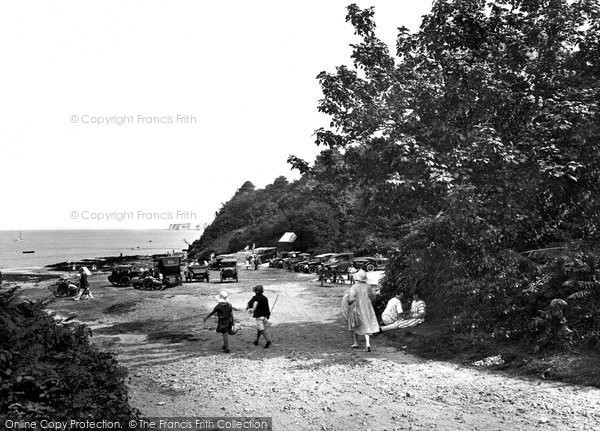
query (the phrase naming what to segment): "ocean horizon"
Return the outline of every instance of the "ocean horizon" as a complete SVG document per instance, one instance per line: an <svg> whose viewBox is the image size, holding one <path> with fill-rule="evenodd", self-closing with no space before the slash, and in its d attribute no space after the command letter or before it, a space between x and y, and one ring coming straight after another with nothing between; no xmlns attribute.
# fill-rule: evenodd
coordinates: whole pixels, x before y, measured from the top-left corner
<svg viewBox="0 0 600 431"><path fill-rule="evenodd" d="M0 230L0 271L8 272L29 271L39 270L50 264L68 261L76 261L103 257L123 255L151 255L187 249L186 241L190 243L200 237L202 231L192 230L145 229L90 229L86 230L78 229L58 229L54 230Z"/></svg>

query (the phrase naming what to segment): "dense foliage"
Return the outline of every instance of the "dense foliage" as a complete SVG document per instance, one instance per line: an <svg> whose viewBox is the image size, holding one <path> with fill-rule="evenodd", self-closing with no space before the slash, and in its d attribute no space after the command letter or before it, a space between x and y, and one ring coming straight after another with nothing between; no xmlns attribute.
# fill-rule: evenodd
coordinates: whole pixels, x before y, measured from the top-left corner
<svg viewBox="0 0 600 431"><path fill-rule="evenodd" d="M357 190L318 180L312 174L290 184L284 177L280 177L263 189L256 189L251 182L244 183L229 202L225 203L211 224L206 229L201 238L192 245L192 254L204 259L211 252L221 253L238 251L249 245L264 246L274 246L284 232L291 231L297 233L298 239L294 244L295 249L312 252L324 252L360 249L364 252L373 252L384 247L382 243L371 239L369 229L365 229L363 209L357 200Z"/></svg>
<svg viewBox="0 0 600 431"><path fill-rule="evenodd" d="M46 312L44 302L22 302L17 299L17 288L0 293L0 319L3 329L0 333L0 417L29 421L48 419L56 421L67 420L116 420L125 421L139 417L139 412L129 405L125 382L126 370L118 365L112 354L99 351L91 346L89 340L90 333L88 328L80 324L56 320Z"/></svg>
<svg viewBox="0 0 600 431"><path fill-rule="evenodd" d="M290 155L289 163L304 175L278 195L266 190L252 190L248 197L249 207L241 205L235 214L224 207L213 225L224 232L223 216L241 228L251 219L254 227L242 231L239 244L270 240L283 231L315 227L307 248L317 250L342 247L356 250L399 249L397 257L387 272L383 291L387 295L399 288L409 290L418 285L428 298L434 316L449 320L456 331L472 331L501 339L531 337L539 348L600 345L600 326L594 307L600 294L595 282L596 257L594 250L600 224L600 7L595 0L436 0L417 33L400 27L394 54L375 34L374 8L348 7L347 21L353 25L357 40L352 45L352 63L318 75L324 96L317 109L331 117L330 126L316 131L316 144L324 148L313 164ZM264 203L260 217L242 212L260 205ZM272 236L259 237L270 228Z"/></svg>

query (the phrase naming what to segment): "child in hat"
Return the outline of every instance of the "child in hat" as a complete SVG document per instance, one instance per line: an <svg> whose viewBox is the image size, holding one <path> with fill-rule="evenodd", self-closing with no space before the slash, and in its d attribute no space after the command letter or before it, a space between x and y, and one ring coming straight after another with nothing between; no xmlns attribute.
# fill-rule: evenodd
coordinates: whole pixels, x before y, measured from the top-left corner
<svg viewBox="0 0 600 431"><path fill-rule="evenodd" d="M205 323L209 318L215 314L218 314L218 325L215 331L222 334L224 343L223 350L225 353L229 353L228 334L231 332L233 324L233 307L228 301L228 293L225 291L221 291L216 297L218 303L210 314L209 314L203 319Z"/></svg>
<svg viewBox="0 0 600 431"><path fill-rule="evenodd" d="M270 317L270 310L268 300L263 294L264 290L263 285L258 285L253 288L255 294L248 303L247 308L255 319L257 326L257 334L256 339L254 342L254 346L258 345L261 335L263 336L266 342L264 348L270 348L271 342L268 337L266 330L270 325L268 321Z"/></svg>

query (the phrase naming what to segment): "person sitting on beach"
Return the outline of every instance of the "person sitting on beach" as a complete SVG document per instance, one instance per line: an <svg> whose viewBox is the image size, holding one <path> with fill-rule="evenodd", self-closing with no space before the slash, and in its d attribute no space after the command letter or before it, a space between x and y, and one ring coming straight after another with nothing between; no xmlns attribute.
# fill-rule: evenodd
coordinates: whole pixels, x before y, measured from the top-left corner
<svg viewBox="0 0 600 431"><path fill-rule="evenodd" d="M413 300L411 306L411 311L407 313L406 318L397 322L391 325L396 326L388 329L400 329L412 327L422 324L425 320L426 310L426 305L424 301L420 298L420 294L418 291L414 291L413 295ZM385 329L381 328L381 332Z"/></svg>
<svg viewBox="0 0 600 431"><path fill-rule="evenodd" d="M380 327L382 332L397 328L400 321L404 320L402 303L403 293L399 291L396 295L389 300L385 309L381 316L383 322L385 326Z"/></svg>
<svg viewBox="0 0 600 431"><path fill-rule="evenodd" d="M413 300L411 306L411 311L407 317L410 319L422 320L423 322L425 319L426 309L426 305L424 301L420 297L419 291L414 291L412 297L413 295Z"/></svg>

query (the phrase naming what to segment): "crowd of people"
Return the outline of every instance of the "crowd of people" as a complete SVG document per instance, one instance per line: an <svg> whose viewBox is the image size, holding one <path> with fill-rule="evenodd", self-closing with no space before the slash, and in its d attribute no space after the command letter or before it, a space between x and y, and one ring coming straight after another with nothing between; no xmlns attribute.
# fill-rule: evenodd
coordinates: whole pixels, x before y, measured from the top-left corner
<svg viewBox="0 0 600 431"><path fill-rule="evenodd" d="M246 257L246 264L245 268L247 269L251 269L258 270L260 265L262 264L261 258L259 256L251 254Z"/></svg>

